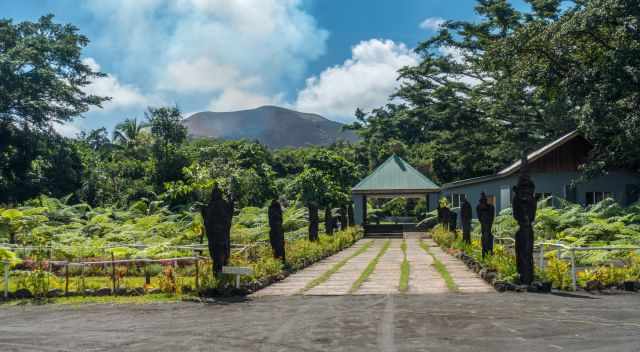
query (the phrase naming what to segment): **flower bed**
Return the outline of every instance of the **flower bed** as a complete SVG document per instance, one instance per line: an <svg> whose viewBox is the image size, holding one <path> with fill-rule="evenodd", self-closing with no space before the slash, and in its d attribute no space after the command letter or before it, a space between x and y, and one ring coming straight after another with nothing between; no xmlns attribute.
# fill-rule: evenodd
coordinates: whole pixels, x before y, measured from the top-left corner
<svg viewBox="0 0 640 352"><path fill-rule="evenodd" d="M179 261L166 261L141 267L135 264L127 265L116 265L113 271L109 265L86 266L81 272L76 266L65 279L64 269L49 266L47 261L24 260L20 265L17 260L12 264L24 270L13 271L10 283L10 299L53 298L64 296L133 296L162 293L179 296L184 294L210 297L211 296L243 295L257 290L285 278L290 274L338 252L352 245L363 236L360 228L351 228L344 231L338 231L333 236L321 235L318 241L312 242L306 239L299 239L286 242L287 264L274 258L270 246L266 244L260 244L240 253L233 253L229 265L249 267L253 269L253 275L242 278L240 289L236 289L231 276L218 280L211 273L211 260L200 260L196 271L195 260ZM0 291L0 301L5 298ZM196 272L199 282L196 286ZM4 253L8 260L9 254Z"/></svg>
<svg viewBox="0 0 640 352"><path fill-rule="evenodd" d="M473 240L471 244L465 244L462 240L459 232L455 234L436 226L431 233L432 237L444 250L460 259L472 270L479 273L481 277L494 286L497 291L519 291L550 292L552 288L563 290L572 290L571 268L569 263L556 257L556 251L549 251L545 253L545 265L544 270L536 269L534 282L531 286L519 285L515 256L503 246L499 244L494 245L494 254L483 258L480 240ZM634 291L640 290L640 255L632 252L620 258L622 266L606 265L597 265L590 269L586 269L577 273L577 287L589 291L617 290Z"/></svg>

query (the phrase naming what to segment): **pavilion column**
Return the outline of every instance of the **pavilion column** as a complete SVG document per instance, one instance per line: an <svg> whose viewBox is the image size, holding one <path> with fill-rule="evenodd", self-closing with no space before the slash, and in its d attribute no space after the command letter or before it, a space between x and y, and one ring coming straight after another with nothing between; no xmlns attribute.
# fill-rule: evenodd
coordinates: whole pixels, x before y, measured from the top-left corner
<svg viewBox="0 0 640 352"><path fill-rule="evenodd" d="M364 195L362 197L362 214L363 216L362 221L363 225L366 224L367 224L367 197L368 196Z"/></svg>
<svg viewBox="0 0 640 352"><path fill-rule="evenodd" d="M429 213L430 211L430 197L428 192L425 196L426 204L426 213Z"/></svg>

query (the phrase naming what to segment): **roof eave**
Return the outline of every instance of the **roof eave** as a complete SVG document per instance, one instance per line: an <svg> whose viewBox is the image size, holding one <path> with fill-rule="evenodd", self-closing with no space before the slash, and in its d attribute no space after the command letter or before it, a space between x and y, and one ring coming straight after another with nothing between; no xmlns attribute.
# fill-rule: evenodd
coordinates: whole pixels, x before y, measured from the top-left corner
<svg viewBox="0 0 640 352"><path fill-rule="evenodd" d="M428 189L352 189L352 194L396 194L400 195L405 194L416 194L440 192L441 188L430 188Z"/></svg>
<svg viewBox="0 0 640 352"><path fill-rule="evenodd" d="M561 146L575 138L579 136L577 129L571 132L566 134L551 142L531 153L527 155L527 161L531 163L543 157L555 149ZM508 176L513 174L519 170L521 166L521 160L519 160L504 169L503 169L496 174L496 176Z"/></svg>

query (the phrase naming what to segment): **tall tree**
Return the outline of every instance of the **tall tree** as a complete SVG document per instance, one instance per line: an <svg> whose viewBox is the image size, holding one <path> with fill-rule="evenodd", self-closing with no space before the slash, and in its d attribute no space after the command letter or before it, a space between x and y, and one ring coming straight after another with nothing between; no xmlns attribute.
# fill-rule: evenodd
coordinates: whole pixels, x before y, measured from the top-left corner
<svg viewBox="0 0 640 352"><path fill-rule="evenodd" d="M146 125L138 122L134 117L133 119L126 119L122 122L117 124L114 130L112 140L113 138L114 143L119 143L128 147L135 145L137 143L142 130Z"/></svg>
<svg viewBox="0 0 640 352"><path fill-rule="evenodd" d="M43 183L24 183L32 178L30 174L39 173L37 159L43 160L49 151L41 146L58 144L59 140L55 140L52 124L67 122L87 111L93 106L100 107L103 102L110 99L85 93L83 88L97 78L105 75L94 71L81 60L82 51L90 41L83 35L79 34L75 26L54 23L52 14L41 18L36 22L23 22L15 24L9 19L0 19L0 151L0 201L22 201L24 197L41 191L40 187ZM44 184L50 181L43 179Z"/></svg>
<svg viewBox="0 0 640 352"><path fill-rule="evenodd" d="M185 157L180 153L179 148L187 137L187 129L181 122L182 118L180 110L176 107L167 107L153 108L151 106L145 114L151 129L151 133L154 139L153 150L155 158L155 174L154 174L157 190L164 190L164 183L179 180L183 177L182 169L188 165Z"/></svg>
<svg viewBox="0 0 640 352"><path fill-rule="evenodd" d="M318 210L322 207L326 207L340 199L346 197L337 185L328 174L321 170L313 168L306 168L304 171L294 178L289 186L290 193L297 196L300 201L308 208L309 214L309 240L314 241L318 240L318 225L319 221Z"/></svg>
<svg viewBox="0 0 640 352"><path fill-rule="evenodd" d="M51 122L66 122L79 115L88 111L91 106L99 106L109 98L86 94L82 88L90 84L92 80L105 75L94 71L81 60L82 51L89 42L87 37L78 33L78 29L71 24L61 25L53 22L53 14L41 18L36 22L23 22L15 25L10 19L0 19L0 127L5 128L10 124L26 127L48 130Z"/></svg>

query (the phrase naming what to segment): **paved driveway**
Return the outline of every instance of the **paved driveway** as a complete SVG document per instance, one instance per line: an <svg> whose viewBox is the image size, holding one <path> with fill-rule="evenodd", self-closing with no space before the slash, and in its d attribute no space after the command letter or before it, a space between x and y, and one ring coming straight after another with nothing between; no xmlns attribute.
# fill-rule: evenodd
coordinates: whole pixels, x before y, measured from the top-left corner
<svg viewBox="0 0 640 352"><path fill-rule="evenodd" d="M357 294L361 295L378 294L399 294L399 290L402 264L406 255L409 273L407 294L439 294L451 292L442 276L433 266L436 259L443 264L456 286L455 291L466 293L479 293L494 292L493 288L484 281L476 274L466 268L462 262L444 252L430 239L420 240L416 237L405 239L365 239L358 242L352 247L292 275L280 282L257 292L254 296L305 295L334 295ZM354 288L354 283L363 276L367 278ZM374 268L368 275L363 275L368 267Z"/></svg>
<svg viewBox="0 0 640 352"><path fill-rule="evenodd" d="M0 307L0 351L297 351L578 351L640 351L640 295L604 296L581 298L547 295L504 293L479 294L372 295L264 297L238 303L209 305L193 303L134 305L113 305Z"/></svg>

